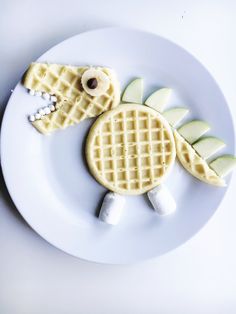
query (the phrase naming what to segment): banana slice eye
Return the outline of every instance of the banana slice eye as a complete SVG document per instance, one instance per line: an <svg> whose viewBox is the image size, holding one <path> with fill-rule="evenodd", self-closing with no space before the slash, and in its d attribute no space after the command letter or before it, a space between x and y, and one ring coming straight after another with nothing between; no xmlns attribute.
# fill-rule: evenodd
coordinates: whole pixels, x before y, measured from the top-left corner
<svg viewBox="0 0 236 314"><path fill-rule="evenodd" d="M81 80L82 85L84 90L91 96L99 96L105 93L108 89L110 85L110 80L108 76L102 71L98 69L90 68L83 73Z"/></svg>

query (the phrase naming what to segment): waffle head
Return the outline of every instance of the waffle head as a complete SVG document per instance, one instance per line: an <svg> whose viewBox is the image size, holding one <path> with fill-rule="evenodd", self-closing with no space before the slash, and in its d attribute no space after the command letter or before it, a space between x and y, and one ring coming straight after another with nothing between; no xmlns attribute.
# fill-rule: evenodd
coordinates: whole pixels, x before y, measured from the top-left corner
<svg viewBox="0 0 236 314"><path fill-rule="evenodd" d="M100 67L93 68L70 66L55 64L32 63L26 73L23 79L23 84L27 89L55 96L56 102L55 107L55 111L46 114L32 122L35 128L40 132L44 134L50 133L58 129L64 129L71 125L74 125L87 118L99 116L102 112L112 109L117 106L120 100L120 90L118 81L115 74L111 69Z"/></svg>

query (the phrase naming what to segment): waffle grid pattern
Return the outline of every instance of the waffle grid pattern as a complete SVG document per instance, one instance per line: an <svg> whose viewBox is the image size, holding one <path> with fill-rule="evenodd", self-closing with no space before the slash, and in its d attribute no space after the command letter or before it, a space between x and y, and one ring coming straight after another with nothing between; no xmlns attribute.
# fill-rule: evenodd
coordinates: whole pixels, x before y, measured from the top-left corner
<svg viewBox="0 0 236 314"><path fill-rule="evenodd" d="M33 124L40 132L46 134L58 129L62 129L79 122L87 118L94 117L116 106L119 101L119 91L118 84L109 70L104 68L99 68L110 77L111 83L109 88L106 93L98 97L92 97L82 90L81 81L81 76L88 67L76 67L51 64L52 65L46 64L33 63L30 67L26 74L24 81L24 85L26 88L49 93L56 96L58 100L56 107L56 111L44 117L40 120L35 121Z"/></svg>
<svg viewBox="0 0 236 314"><path fill-rule="evenodd" d="M225 184L224 180L219 177L209 166L205 160L199 156L189 143L187 143L181 135L176 131L174 133L176 141L176 149L178 158L183 166L194 176L199 179L207 183L220 186L225 185Z"/></svg>
<svg viewBox="0 0 236 314"><path fill-rule="evenodd" d="M138 194L158 184L173 160L173 141L170 136L170 132L163 124L156 114L151 111L152 113L142 110L142 105L137 105L136 109L132 109L132 104L130 109L122 110L106 119L100 123L93 137L92 143L90 147L91 161L95 170L95 177L99 177L103 184L111 190L118 191L130 191L130 194Z"/></svg>

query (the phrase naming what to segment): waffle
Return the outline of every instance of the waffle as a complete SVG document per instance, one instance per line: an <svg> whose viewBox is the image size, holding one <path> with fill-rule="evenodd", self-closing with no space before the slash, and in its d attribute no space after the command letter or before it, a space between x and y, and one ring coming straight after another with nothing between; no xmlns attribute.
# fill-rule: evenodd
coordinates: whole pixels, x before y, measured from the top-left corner
<svg viewBox="0 0 236 314"><path fill-rule="evenodd" d="M58 129L64 129L69 126L78 123L87 118L94 117L118 105L120 98L120 90L118 81L113 71L107 68L95 68L102 70L110 79L110 85L107 91L103 95L96 97L88 95L83 89L81 85L81 76L88 67L79 67L54 64L50 64L32 63L26 73L23 80L23 84L26 88L51 94L56 96L58 100L56 106L57 110L39 120L34 121L33 124L41 133L46 134Z"/></svg>
<svg viewBox="0 0 236 314"><path fill-rule="evenodd" d="M97 181L110 190L122 194L141 194L150 190L162 182L169 172L175 160L175 145L173 135L170 126L160 114L151 108L143 105L131 104L122 104L112 110L105 113L98 118L90 129L86 144L86 155L87 161L90 171Z"/></svg>
<svg viewBox="0 0 236 314"><path fill-rule="evenodd" d="M205 182L206 183L218 186L225 186L225 181L221 178L212 170L204 159L197 154L197 153L189 143L188 143L175 129L174 134L176 145L176 151L178 159L185 169L195 177L200 180Z"/></svg>

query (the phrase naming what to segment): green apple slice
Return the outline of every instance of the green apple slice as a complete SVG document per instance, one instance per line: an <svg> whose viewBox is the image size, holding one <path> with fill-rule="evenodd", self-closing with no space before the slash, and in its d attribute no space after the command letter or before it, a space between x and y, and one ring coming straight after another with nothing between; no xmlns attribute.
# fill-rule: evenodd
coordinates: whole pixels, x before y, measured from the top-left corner
<svg viewBox="0 0 236 314"><path fill-rule="evenodd" d="M125 89L125 90L122 97L122 101L124 102L133 103L142 104L143 96L143 79L141 78L137 78L129 83Z"/></svg>
<svg viewBox="0 0 236 314"><path fill-rule="evenodd" d="M225 147L225 143L221 140L215 137L205 137L198 140L198 141L193 144L193 147L202 158L206 159L210 157L224 147Z"/></svg>
<svg viewBox="0 0 236 314"><path fill-rule="evenodd" d="M168 110L163 113L163 115L165 118L169 123L172 127L174 127L188 114L189 110L189 109L181 107L176 107L178 108L173 108Z"/></svg>
<svg viewBox="0 0 236 314"><path fill-rule="evenodd" d="M172 89L168 88L161 88L153 93L146 99L145 104L146 105L160 112L162 112L170 97L172 92Z"/></svg>
<svg viewBox="0 0 236 314"><path fill-rule="evenodd" d="M232 155L224 155L219 157L210 163L210 167L221 177L224 177L232 171L235 166L236 168L236 157Z"/></svg>
<svg viewBox="0 0 236 314"><path fill-rule="evenodd" d="M199 120L193 120L181 126L178 130L179 133L191 144L195 142L197 140L210 129L210 127L206 122Z"/></svg>

